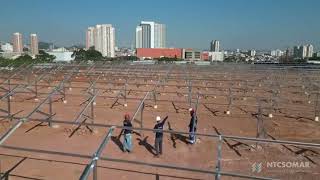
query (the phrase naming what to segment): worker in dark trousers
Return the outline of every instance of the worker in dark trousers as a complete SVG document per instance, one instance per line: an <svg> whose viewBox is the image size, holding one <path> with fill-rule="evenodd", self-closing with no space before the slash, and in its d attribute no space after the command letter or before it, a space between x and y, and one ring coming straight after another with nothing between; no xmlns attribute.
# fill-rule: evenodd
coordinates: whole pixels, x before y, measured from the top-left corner
<svg viewBox="0 0 320 180"><path fill-rule="evenodd" d="M129 154L132 150L132 130L130 129L124 129L122 130L124 134L123 149L124 152L129 152ZM125 115L125 118L123 122L123 126L126 128L132 128L132 125L131 121L130 116L127 112Z"/></svg>
<svg viewBox="0 0 320 180"><path fill-rule="evenodd" d="M197 117L194 109L192 108L189 109L191 118L190 120L189 127L189 141L192 145L193 144L196 142L196 137L194 133L196 133L197 127Z"/></svg>
<svg viewBox="0 0 320 180"><path fill-rule="evenodd" d="M157 122L155 126L154 125L154 130L161 130L159 131L154 132L156 133L155 138L155 147L156 155L154 156L158 157L162 154L162 150L163 136L163 131L162 133L163 127L165 123L168 118L168 117L167 115L165 119L161 121L160 115L156 117L156 122Z"/></svg>

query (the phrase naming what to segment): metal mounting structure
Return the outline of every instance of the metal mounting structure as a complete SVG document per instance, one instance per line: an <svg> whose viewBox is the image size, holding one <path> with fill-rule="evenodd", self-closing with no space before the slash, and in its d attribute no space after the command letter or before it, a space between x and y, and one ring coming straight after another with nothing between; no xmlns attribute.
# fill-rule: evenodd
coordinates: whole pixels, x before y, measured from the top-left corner
<svg viewBox="0 0 320 180"><path fill-rule="evenodd" d="M14 122L11 128L0 137L0 147L10 149L32 152L54 154L86 158L90 160L79 179L86 179L91 172L97 180L97 160L127 163L156 167L211 174L217 179L226 176L243 178L272 179L264 177L258 177L241 174L224 172L221 165L224 139L238 140L262 144L268 143L303 147L320 148L320 144L290 141L267 139L263 112L269 108L292 110L301 108L312 116L319 117L319 89L317 85L319 81L319 72L305 68L298 73L308 76L298 79L290 76L289 70L294 67L270 67L266 69L257 66L251 67L233 67L213 65L202 67L190 65L183 66L177 65L146 65L110 64L106 63L98 64L69 64L39 65L23 65L11 71L9 75L4 73L0 74L0 78L5 80L0 84L0 99L6 107L0 109L6 117ZM132 119L137 119L140 125L132 129L144 132L154 132L154 129L144 128L143 115L147 103L151 101L156 105L162 102L168 102L172 100L157 96L163 92L174 96L174 91L167 90L167 87L173 88L178 86L183 87L180 93L188 98L177 102L185 103L197 111L200 104L209 105L205 98L221 97L226 100L221 103L217 102L210 103L214 105L222 105L230 110L232 106L239 106L257 109L257 137L253 138L248 137L195 133L198 136L208 137L218 140L217 146L218 152L215 170L207 170L162 164L126 160L100 156L110 137L115 129L124 129L124 126L116 126L109 124L100 124L94 121L94 107L97 98L102 97L118 100L122 97L126 103L132 100L140 100ZM92 128L97 127L110 128L97 150L93 156L15 147L2 144L23 124L30 121L51 124L55 123L79 127L83 126ZM81 109L73 120L55 120L56 112L53 111L53 98L57 95L66 100L65 87L84 90L76 96L87 97L80 105ZM31 94L42 99L32 111L25 116L19 117L11 111L11 97L22 93ZM99 92L105 92L109 86L120 84L120 88L113 86L113 90L121 91L115 96L109 97ZM287 93L300 94L307 92L306 96L293 98L284 96L277 92L287 87ZM251 104L240 102L234 97L245 97L256 102ZM169 131L164 130L163 133L189 135L189 132ZM227 72L245 70L246 72L235 77ZM259 73L270 79L256 78L252 75ZM38 91L44 87L50 87L53 91L46 92ZM27 76L29 70L34 70L35 77ZM129 91L139 95L135 98L128 96ZM136 83L140 83L140 88L130 89ZM232 114L229 118L242 118L237 114ZM32 118L35 113L41 114L41 118ZM275 111L275 116L283 116L287 115ZM304 88L298 89L290 87L297 87L303 83ZM85 87L75 84L86 82ZM242 80L249 76L254 80ZM284 107L283 104L290 104L292 107ZM59 85L52 85L54 81L58 81ZM72 98L75 94L70 93L68 98ZM48 109L44 110L45 104L49 105ZM205 93L208 89L214 93ZM245 118L252 116L249 112ZM311 99L314 104L308 104ZM225 93L226 88L230 93ZM285 68L286 72L280 72ZM187 84L181 85L182 81ZM90 118L91 122L85 120ZM193 97L197 97L195 102ZM90 109L89 114L85 114ZM293 102L301 102L299 104Z"/></svg>

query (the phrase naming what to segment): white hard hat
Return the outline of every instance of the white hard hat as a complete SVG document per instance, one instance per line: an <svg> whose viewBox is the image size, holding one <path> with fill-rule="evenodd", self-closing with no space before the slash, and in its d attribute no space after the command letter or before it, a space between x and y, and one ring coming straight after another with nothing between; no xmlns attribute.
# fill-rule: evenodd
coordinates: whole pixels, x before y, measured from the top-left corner
<svg viewBox="0 0 320 180"><path fill-rule="evenodd" d="M192 110L193 112L193 108L189 108L190 113Z"/></svg>
<svg viewBox="0 0 320 180"><path fill-rule="evenodd" d="M161 121L161 120L160 116L157 116L156 119L157 122Z"/></svg>

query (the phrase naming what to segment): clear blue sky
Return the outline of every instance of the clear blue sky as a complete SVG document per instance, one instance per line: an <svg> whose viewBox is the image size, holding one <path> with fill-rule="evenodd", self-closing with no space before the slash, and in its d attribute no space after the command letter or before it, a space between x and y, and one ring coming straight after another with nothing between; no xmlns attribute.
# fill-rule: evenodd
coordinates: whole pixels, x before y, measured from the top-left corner
<svg viewBox="0 0 320 180"><path fill-rule="evenodd" d="M221 40L221 46L225 49L232 49L236 48L245 49L252 48L261 49L284 48L300 43L311 43L318 47L320 46L320 15L319 11L320 0L156 0L33 0L7 0L0 3L0 41L9 41L13 32L20 32L27 36L32 32L37 33L41 41L52 42L60 45L84 44L86 27L101 23L111 23L116 27L117 46L129 46L134 40L135 27L142 20L151 20L167 24L167 45L177 47L190 47L202 49L208 49L211 40L216 39Z"/></svg>

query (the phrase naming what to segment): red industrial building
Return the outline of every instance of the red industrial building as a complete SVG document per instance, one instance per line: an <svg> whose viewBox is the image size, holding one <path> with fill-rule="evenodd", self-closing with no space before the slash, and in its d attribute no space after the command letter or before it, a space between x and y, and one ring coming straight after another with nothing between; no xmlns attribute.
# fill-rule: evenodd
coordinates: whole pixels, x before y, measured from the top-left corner
<svg viewBox="0 0 320 180"><path fill-rule="evenodd" d="M149 59L165 57L172 58L182 58L182 49L178 48L137 48L136 51L137 51L136 54L138 58L142 59L151 58Z"/></svg>

